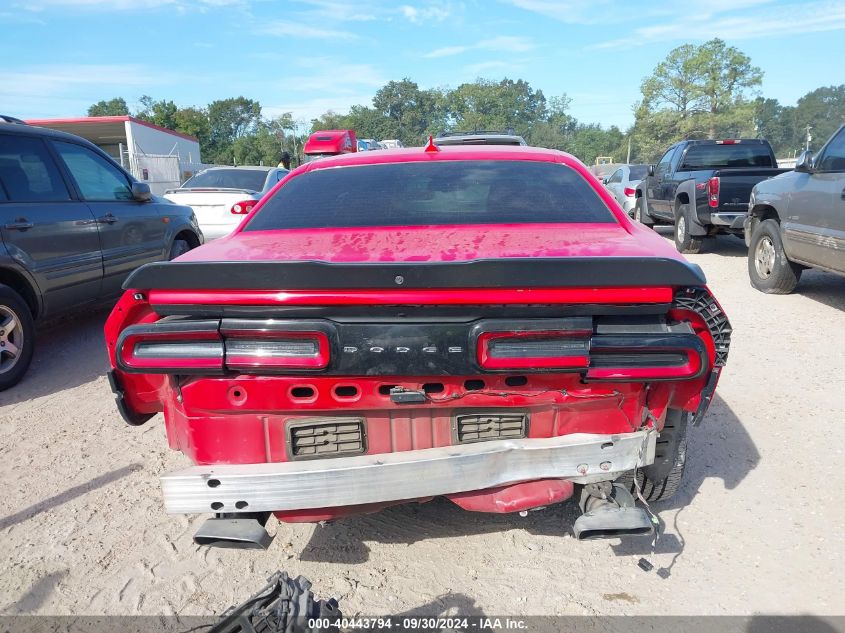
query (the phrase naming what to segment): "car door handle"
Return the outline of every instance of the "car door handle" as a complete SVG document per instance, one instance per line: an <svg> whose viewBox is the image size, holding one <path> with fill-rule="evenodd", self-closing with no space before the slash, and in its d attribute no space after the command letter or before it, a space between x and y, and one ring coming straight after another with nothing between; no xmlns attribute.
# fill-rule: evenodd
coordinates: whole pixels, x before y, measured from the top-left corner
<svg viewBox="0 0 845 633"><path fill-rule="evenodd" d="M28 221L24 218L18 218L13 222L5 224L4 228L8 230L19 230L23 231L28 229L33 228L34 224Z"/></svg>
<svg viewBox="0 0 845 633"><path fill-rule="evenodd" d="M97 218L97 223L106 224L114 224L119 220L113 214L109 213L105 215Z"/></svg>

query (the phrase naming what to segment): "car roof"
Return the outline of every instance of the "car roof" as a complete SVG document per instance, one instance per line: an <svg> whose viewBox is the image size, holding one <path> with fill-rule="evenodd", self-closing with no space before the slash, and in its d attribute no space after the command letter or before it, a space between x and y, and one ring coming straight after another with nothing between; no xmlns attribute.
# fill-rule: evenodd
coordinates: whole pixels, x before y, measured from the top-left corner
<svg viewBox="0 0 845 633"><path fill-rule="evenodd" d="M356 152L325 157L305 164L293 171L299 172L343 166L368 165L445 160L496 160L535 161L563 163L586 172L586 167L574 156L557 150L528 146L502 145L448 145L436 147L436 151L427 151L422 147L400 148L390 149L377 152Z"/></svg>
<svg viewBox="0 0 845 633"><path fill-rule="evenodd" d="M457 145L461 144L494 145L519 145L523 146L527 145L523 137L514 134L494 133L450 133L433 138L436 145Z"/></svg>
<svg viewBox="0 0 845 633"><path fill-rule="evenodd" d="M215 166L204 169L203 172L213 171L220 170L248 170L265 171L269 171L278 168L273 166Z"/></svg>

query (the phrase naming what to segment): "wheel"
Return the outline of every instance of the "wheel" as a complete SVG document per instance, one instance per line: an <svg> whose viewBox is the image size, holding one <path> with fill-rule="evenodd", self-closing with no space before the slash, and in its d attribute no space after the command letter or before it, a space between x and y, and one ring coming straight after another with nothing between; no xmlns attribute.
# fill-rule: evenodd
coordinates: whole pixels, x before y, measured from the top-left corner
<svg viewBox="0 0 845 633"><path fill-rule="evenodd" d="M655 460L653 464L637 470L637 480L643 498L647 501L657 501L669 499L680 489L686 464L687 444L687 434L689 423L689 414L679 409L670 409L667 413L665 424L657 440L655 451ZM637 488L634 482L633 470L620 477L618 481L627 487L636 498Z"/></svg>
<svg viewBox="0 0 845 633"><path fill-rule="evenodd" d="M634 220L649 227L653 228L653 221L646 220L646 213L644 209L645 201L643 197L641 197L636 200L634 211Z"/></svg>
<svg viewBox="0 0 845 633"><path fill-rule="evenodd" d="M180 239L176 239L172 244L169 256L169 260L172 260L191 250L190 245L186 240Z"/></svg>
<svg viewBox="0 0 845 633"><path fill-rule="evenodd" d="M10 287L0 284L0 391L7 389L18 383L23 377L31 362L35 343L35 330L34 321L29 308L23 299Z"/></svg>
<svg viewBox="0 0 845 633"><path fill-rule="evenodd" d="M748 257L748 268L751 285L762 292L770 294L790 294L798 284L803 268L789 261L785 253L780 235L780 226L773 218L762 222L757 226L751 238Z"/></svg>
<svg viewBox="0 0 845 633"><path fill-rule="evenodd" d="M700 252L703 242L703 238L699 236L692 236L689 230L691 223L689 215L689 204L679 205L676 213L674 235L674 239L677 250L681 253L688 254L695 254Z"/></svg>

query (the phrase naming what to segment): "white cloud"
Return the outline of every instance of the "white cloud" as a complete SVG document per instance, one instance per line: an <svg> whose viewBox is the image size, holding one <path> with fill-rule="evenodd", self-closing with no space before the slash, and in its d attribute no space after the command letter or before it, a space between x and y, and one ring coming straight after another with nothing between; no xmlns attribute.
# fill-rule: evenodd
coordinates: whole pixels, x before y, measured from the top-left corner
<svg viewBox="0 0 845 633"><path fill-rule="evenodd" d="M294 0L312 8L304 12L312 17L328 19L339 22L363 22L376 20L381 12L379 8L368 3L352 0L348 1L336 0Z"/></svg>
<svg viewBox="0 0 845 633"><path fill-rule="evenodd" d="M423 6L401 5L398 10L406 19L415 24L421 24L435 22L442 22L448 18L453 14L453 8L451 3L433 3Z"/></svg>
<svg viewBox="0 0 845 633"><path fill-rule="evenodd" d="M793 6L770 7L764 14L735 15L695 14L691 18L671 21L637 28L626 38L602 42L589 48L596 49L612 49L625 48L650 43L693 39L705 40L717 37L734 41L738 40L765 37L791 36L801 33L810 33L845 29L845 4L838 2L810 2L800 5L800 11ZM726 1L718 5L716 10L728 5ZM750 0L744 3L750 5Z"/></svg>
<svg viewBox="0 0 845 633"><path fill-rule="evenodd" d="M507 71L516 70L519 66L511 62L495 60L493 61L487 61L469 65L465 67L465 71L472 77L476 77L485 73L496 71Z"/></svg>
<svg viewBox="0 0 845 633"><path fill-rule="evenodd" d="M525 37L509 36L498 36L493 38L482 40L472 45L452 46L444 47L436 49L424 55L425 58L438 58L457 55L470 51L476 50L511 53L524 53L536 49L534 42Z"/></svg>
<svg viewBox="0 0 845 633"><path fill-rule="evenodd" d="M280 21L272 21L260 27L257 32L268 35L312 39L345 40L351 40L358 39L358 36L349 31L345 31L311 26L303 23L297 22L278 20Z"/></svg>
<svg viewBox="0 0 845 633"><path fill-rule="evenodd" d="M321 115L328 111L341 112L346 112L354 105L371 105L372 92L364 93L323 95L309 99L281 101L268 106L262 107L262 112L269 117L274 117L288 112L292 113L294 120L303 120L308 121Z"/></svg>
<svg viewBox="0 0 845 633"><path fill-rule="evenodd" d="M680 4L673 0L654 1L647 3L632 2L623 0L499 0L515 7L569 24L605 25L633 21L640 23L650 18L676 16L680 13L691 16L697 28L702 15L757 6L773 2L773 0L687 0Z"/></svg>
<svg viewBox="0 0 845 633"><path fill-rule="evenodd" d="M149 92L151 87L172 83L176 76L167 72L154 72L145 66L137 64L116 64L82 65L58 64L23 67L12 70L0 70L0 84L3 88L3 106L8 114L14 114L22 118L38 118L57 115L83 115L89 105L103 98L107 99L122 94L129 100L131 96Z"/></svg>
<svg viewBox="0 0 845 633"><path fill-rule="evenodd" d="M167 7L183 11L190 9L198 9L202 11L209 7L231 6L236 5L240 6L246 4L249 0L31 0L20 7L30 11L40 11L55 8L61 8L102 11L140 11Z"/></svg>

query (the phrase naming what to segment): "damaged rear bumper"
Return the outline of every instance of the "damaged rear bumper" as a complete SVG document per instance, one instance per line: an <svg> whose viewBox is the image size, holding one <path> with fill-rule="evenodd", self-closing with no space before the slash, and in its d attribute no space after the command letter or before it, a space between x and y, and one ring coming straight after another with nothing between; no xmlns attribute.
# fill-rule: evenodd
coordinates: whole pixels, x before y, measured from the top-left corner
<svg viewBox="0 0 845 633"><path fill-rule="evenodd" d="M550 438L502 440L410 451L317 460L239 465L199 465L165 475L161 479L166 510L170 513L222 513L284 511L337 507L417 499L463 492L482 490L519 482L550 478L565 479L578 483L612 479L622 473L654 462L656 432L649 430L621 434L573 434Z"/></svg>

